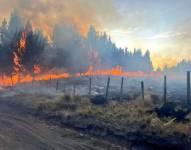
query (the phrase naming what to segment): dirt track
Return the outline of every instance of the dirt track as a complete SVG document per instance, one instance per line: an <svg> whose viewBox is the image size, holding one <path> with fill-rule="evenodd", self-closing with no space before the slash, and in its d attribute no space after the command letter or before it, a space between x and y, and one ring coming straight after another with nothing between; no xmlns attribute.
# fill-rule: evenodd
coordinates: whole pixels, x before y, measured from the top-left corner
<svg viewBox="0 0 191 150"><path fill-rule="evenodd" d="M5 106L0 106L0 149L3 150L59 150L91 150L114 149L122 149L118 147L117 147L113 145L113 146L109 143L86 136L78 132L67 129L56 127L58 126L50 126L36 119L31 117L14 111L14 107L13 109L9 107Z"/></svg>

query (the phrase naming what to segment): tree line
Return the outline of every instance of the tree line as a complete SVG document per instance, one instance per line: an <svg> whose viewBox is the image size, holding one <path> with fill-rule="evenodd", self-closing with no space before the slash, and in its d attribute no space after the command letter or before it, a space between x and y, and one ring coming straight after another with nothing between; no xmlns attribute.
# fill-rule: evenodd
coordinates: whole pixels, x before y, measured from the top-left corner
<svg viewBox="0 0 191 150"><path fill-rule="evenodd" d="M111 40L111 38L105 33L97 32L93 26L90 27L86 37L82 36L74 26L70 25L56 25L53 30L53 35L51 43L43 33L43 29L33 29L32 25L30 21L25 21L17 11L14 11L10 17L9 22L4 18L0 27L0 73L8 75L12 74L19 70L20 72L25 73L32 73L35 65L40 65L43 71L49 70L55 68L63 69L70 72L82 72L86 70L89 65L93 65L96 68L110 68L116 66L121 66L124 70L129 71L153 71L153 66L150 57L150 53L148 50L144 55L140 49L136 49L132 52L127 49L118 48ZM15 63L16 59L15 56L19 57L19 65ZM22 38L24 38L24 43L21 42Z"/></svg>

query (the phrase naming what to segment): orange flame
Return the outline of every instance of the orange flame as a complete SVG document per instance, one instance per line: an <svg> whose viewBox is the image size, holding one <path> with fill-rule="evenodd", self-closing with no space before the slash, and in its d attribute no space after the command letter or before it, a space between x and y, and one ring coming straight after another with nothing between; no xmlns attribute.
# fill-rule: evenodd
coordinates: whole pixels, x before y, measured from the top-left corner
<svg viewBox="0 0 191 150"><path fill-rule="evenodd" d="M15 73L18 74L19 73L21 69L20 70L21 67L20 60L16 52L13 52L13 56L14 68Z"/></svg>
<svg viewBox="0 0 191 150"><path fill-rule="evenodd" d="M17 51L14 51L13 54L14 71L17 75L22 71L24 70L24 69L21 63L21 57L24 53L26 48L26 39L27 35L26 32L22 32L22 35L20 41L18 43L19 49L18 47Z"/></svg>
<svg viewBox="0 0 191 150"><path fill-rule="evenodd" d="M33 70L33 71L35 74L39 74L41 71L41 66L39 65L34 65Z"/></svg>
<svg viewBox="0 0 191 150"><path fill-rule="evenodd" d="M22 32L22 36L19 42L20 47L19 45L19 47L20 53L24 53L24 51L26 47L26 41L27 33L26 32Z"/></svg>
<svg viewBox="0 0 191 150"><path fill-rule="evenodd" d="M92 76L113 76L136 77L161 77L161 75L162 74L153 72L149 73L139 71L135 72L124 72L120 66L117 66L111 69L105 70L97 69L99 70L94 70L94 68L93 66L89 66L86 72L73 74L73 75L69 73L65 72L55 73L49 72L45 73L41 73L41 69L40 65L34 65L35 81L43 81L50 80L50 77L52 80L59 79L70 78L75 77ZM34 80L34 76L30 75L31 74L26 75L18 74L20 75L16 74L10 77L3 75L0 79L1 86L3 82L4 87L5 86L9 86L13 84L14 85L18 83L26 83L31 82ZM17 62L16 59L15 61Z"/></svg>
<svg viewBox="0 0 191 150"><path fill-rule="evenodd" d="M132 72L129 71L127 72L122 71L122 67L121 66L117 66L111 69L107 70L103 70L97 69L99 70L94 70L94 68L91 64L91 66L89 66L87 71L83 73L77 73L76 75L77 77L84 76L119 76L134 77L149 77L147 76L151 77L160 76L160 73L153 73L155 72L148 73L140 71Z"/></svg>

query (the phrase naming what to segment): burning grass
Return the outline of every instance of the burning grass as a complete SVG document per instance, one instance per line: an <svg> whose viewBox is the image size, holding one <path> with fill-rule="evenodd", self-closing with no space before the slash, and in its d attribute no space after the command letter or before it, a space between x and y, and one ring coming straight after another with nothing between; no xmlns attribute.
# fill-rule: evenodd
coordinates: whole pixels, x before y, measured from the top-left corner
<svg viewBox="0 0 191 150"><path fill-rule="evenodd" d="M18 95L14 97L14 100L9 98L9 101L13 101L22 105L22 106L31 108L39 115L44 115L46 119L53 120L58 123L64 124L74 128L79 129L92 134L104 137L114 137L120 140L138 142L146 143L146 144L158 147L162 147L177 148L185 149L191 145L191 132L190 113L187 117L189 121L185 122L177 122L175 118L159 118L156 113L151 113L151 110L161 105L160 103L154 103L150 96L147 96L145 101L138 99L130 101L110 101L106 104L102 106L92 104L90 100L86 97L74 96L67 95L55 97L47 97L36 95Z"/></svg>

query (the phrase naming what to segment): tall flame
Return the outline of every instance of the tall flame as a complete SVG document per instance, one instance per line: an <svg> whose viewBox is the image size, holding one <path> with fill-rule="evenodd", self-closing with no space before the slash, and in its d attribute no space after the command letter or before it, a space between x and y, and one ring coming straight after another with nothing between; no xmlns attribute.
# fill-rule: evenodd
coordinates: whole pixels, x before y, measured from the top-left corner
<svg viewBox="0 0 191 150"><path fill-rule="evenodd" d="M14 70L15 74L16 74L18 75L22 70L23 72L24 68L22 64L21 63L21 58L25 51L26 47L26 42L27 34L26 32L22 32L22 34L21 38L18 43L18 47L19 46L17 50L13 52L13 58Z"/></svg>
<svg viewBox="0 0 191 150"><path fill-rule="evenodd" d="M24 51L26 47L26 43L27 33L26 32L22 32L22 36L19 42L19 50L20 54L24 53Z"/></svg>
<svg viewBox="0 0 191 150"><path fill-rule="evenodd" d="M18 74L20 71L21 66L19 57L16 52L13 52L13 56L14 68L15 73Z"/></svg>

